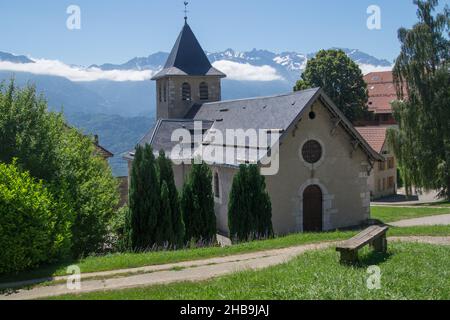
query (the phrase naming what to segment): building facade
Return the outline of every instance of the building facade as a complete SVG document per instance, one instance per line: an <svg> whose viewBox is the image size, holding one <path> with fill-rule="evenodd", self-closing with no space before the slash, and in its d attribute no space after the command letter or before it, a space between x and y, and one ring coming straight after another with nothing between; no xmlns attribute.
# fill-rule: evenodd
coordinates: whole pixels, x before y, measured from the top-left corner
<svg viewBox="0 0 450 320"><path fill-rule="evenodd" d="M394 195L397 193L397 165L394 153L392 151L387 142L387 136L386 134L389 127L377 126L368 126L364 127L355 127L361 135L371 146L374 150L381 154L384 160L377 162L370 175L368 180L371 198L375 200L384 197Z"/></svg>
<svg viewBox="0 0 450 320"><path fill-rule="evenodd" d="M157 83L157 109L158 120L154 128L140 141L141 145L150 144L156 153L163 149L172 160L177 187L181 189L192 167L191 162L199 153L210 166L213 174L213 187L218 230L223 234L228 234L228 203L233 179L241 164L253 163L270 173L266 174L266 186L272 202L274 231L278 235L306 231L320 231L359 225L370 218L370 191L368 182L372 169L377 161L384 161L383 157L371 147L320 88L306 90L277 96L228 101L221 101L220 82L226 76L211 65L186 22L163 70L153 78ZM270 140L265 147L253 144L250 137L253 130ZM221 150L232 157L223 157L218 161L217 153L205 155L204 149ZM190 139L187 143L173 137L177 130L184 130ZM231 140L218 139L230 131L240 132L240 136ZM195 132L200 132L200 141L196 140ZM133 157L132 151L128 158L131 164ZM185 156L185 150L191 151L190 156Z"/></svg>

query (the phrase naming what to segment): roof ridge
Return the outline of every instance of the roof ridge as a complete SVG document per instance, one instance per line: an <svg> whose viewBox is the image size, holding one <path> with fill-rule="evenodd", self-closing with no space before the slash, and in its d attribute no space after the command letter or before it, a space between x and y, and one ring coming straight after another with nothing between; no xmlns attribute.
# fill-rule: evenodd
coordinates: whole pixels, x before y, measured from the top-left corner
<svg viewBox="0 0 450 320"><path fill-rule="evenodd" d="M215 105L225 103L229 103L243 101L250 101L255 100L270 99L282 97L292 96L299 95L306 92L313 91L317 92L322 89L319 87L315 87L317 88L312 88L299 91L292 92L290 93L280 94L267 96L253 97L247 98L235 99L223 100L214 102L210 102L202 104L202 106L213 105Z"/></svg>

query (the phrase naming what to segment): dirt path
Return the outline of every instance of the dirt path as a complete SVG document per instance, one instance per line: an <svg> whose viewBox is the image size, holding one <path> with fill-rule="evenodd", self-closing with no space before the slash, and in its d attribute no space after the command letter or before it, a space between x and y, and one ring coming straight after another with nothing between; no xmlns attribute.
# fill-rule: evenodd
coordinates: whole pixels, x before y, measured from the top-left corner
<svg viewBox="0 0 450 320"><path fill-rule="evenodd" d="M184 281L201 281L245 270L257 270L284 263L307 251L324 249L335 246L338 242L326 242L322 243L305 245L293 247L224 257L156 266L87 274L82 274L81 290L74 291L67 288L66 277L57 277L54 281L61 281L65 283L48 286L38 286L29 290L20 290L8 295L0 295L0 300L16 300L35 299L62 295L66 294L83 293L107 290L115 290L140 287ZM450 237L394 237L388 241L397 241L418 242L442 245L450 245Z"/></svg>

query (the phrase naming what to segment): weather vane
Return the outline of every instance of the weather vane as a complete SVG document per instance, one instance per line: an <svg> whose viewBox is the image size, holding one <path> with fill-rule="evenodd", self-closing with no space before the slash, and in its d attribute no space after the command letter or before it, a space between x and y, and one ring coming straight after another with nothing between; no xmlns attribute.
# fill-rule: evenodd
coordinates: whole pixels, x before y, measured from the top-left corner
<svg viewBox="0 0 450 320"><path fill-rule="evenodd" d="M185 1L184 4L185 8L184 13L185 13L185 17L184 17L186 24L187 22L187 18L188 20L187 14L188 12L187 7L189 3L190 2Z"/></svg>

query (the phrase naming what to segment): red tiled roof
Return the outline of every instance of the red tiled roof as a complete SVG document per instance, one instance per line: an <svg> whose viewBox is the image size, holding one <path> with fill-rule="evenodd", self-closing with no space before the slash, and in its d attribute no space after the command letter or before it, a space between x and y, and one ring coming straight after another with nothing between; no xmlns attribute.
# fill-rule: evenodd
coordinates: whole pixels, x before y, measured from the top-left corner
<svg viewBox="0 0 450 320"><path fill-rule="evenodd" d="M364 127L357 127L355 128L368 143L376 152L381 153L381 152L386 140L387 127L373 126L368 126Z"/></svg>
<svg viewBox="0 0 450 320"><path fill-rule="evenodd" d="M368 74L363 78L366 82L368 87L369 97L369 110L377 114L392 113L391 102L397 99L396 89L393 80L393 75L391 71L384 72L373 72Z"/></svg>

